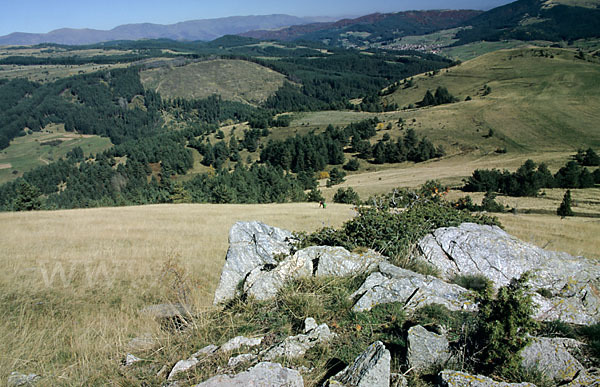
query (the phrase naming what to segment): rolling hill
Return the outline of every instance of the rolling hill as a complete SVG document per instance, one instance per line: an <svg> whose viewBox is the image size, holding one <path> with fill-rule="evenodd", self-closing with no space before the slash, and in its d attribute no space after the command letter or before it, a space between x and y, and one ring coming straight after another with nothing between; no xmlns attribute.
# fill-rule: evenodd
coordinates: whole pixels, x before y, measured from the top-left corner
<svg viewBox="0 0 600 387"><path fill-rule="evenodd" d="M144 87L155 90L165 97L170 98L201 99L216 94L220 95L223 99L257 105L264 101L281 87L285 80L285 76L263 66L248 61L236 60L214 59L216 60L203 61L179 67L167 67L145 70L140 75Z"/></svg>
<svg viewBox="0 0 600 387"><path fill-rule="evenodd" d="M407 82L391 95L386 97L386 101L398 103L402 107L414 107L422 100L427 90L435 91L440 85L447 88L460 102L432 107L405 110L403 115L408 122L414 119L432 139L443 142L457 149L481 149L489 152L497 148L506 148L508 152L531 153L542 151L575 150L579 147L600 146L600 133L597 129L597 123L600 118L600 90L596 87L600 81L600 63L596 60L579 59L575 51L552 48L532 48L495 51L434 75L430 74L414 77L410 88ZM491 131L495 134L489 138L483 138ZM486 96L486 85L489 92Z"/></svg>

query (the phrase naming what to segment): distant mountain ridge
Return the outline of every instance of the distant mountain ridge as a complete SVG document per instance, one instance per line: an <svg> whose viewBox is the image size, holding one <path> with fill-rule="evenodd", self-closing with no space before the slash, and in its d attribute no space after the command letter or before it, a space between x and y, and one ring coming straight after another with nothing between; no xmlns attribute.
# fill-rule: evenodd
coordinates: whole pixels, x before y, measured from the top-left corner
<svg viewBox="0 0 600 387"><path fill-rule="evenodd" d="M457 45L483 40L488 41L497 41L511 39L527 41L536 40L559 41L566 41L600 36L600 0L518 0L511 3L490 10L466 22L465 26L472 27L458 32L456 36L459 41Z"/></svg>
<svg viewBox="0 0 600 387"><path fill-rule="evenodd" d="M200 40L209 41L230 34L238 34L257 29L274 29L297 25L312 23L315 19L303 18L281 14L249 16L237 16L224 18L192 20L169 25L145 23L121 25L110 30L80 29L63 28L42 34L17 32L0 37L0 45L31 45L43 43L51 43L72 45L91 44L108 41L117 40L163 39L195 41Z"/></svg>
<svg viewBox="0 0 600 387"><path fill-rule="evenodd" d="M432 32L437 30L455 27L483 13L483 11L471 10L431 10L427 11L411 11L392 13L376 13L353 19L343 19L335 22L313 23L293 26L276 30L259 30L242 33L240 35L259 39L288 41L295 40L321 40L325 39L332 40L337 40L341 35L353 32L361 32L374 35L371 40L379 39L385 35L388 39L391 34L395 37L413 34L423 34Z"/></svg>

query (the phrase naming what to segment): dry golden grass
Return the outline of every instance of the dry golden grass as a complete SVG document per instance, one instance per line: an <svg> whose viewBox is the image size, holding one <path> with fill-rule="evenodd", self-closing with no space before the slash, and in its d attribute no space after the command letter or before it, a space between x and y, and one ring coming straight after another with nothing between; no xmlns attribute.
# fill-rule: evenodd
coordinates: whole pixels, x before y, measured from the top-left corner
<svg viewBox="0 0 600 387"><path fill-rule="evenodd" d="M594 218L569 217L562 219L556 215L502 214L493 214L499 218L507 232L523 240L549 250L564 251L576 256L581 255L590 258L600 259L600 219Z"/></svg>
<svg viewBox="0 0 600 387"><path fill-rule="evenodd" d="M514 171L528 159L532 159L538 163L545 162L553 173L560 169L574 152L559 152L531 153L527 154L515 153L499 154L492 152L487 153L479 152L473 152L462 155L450 156L440 159L435 159L421 163L408 163L378 165L362 163L368 165L366 173L360 173L347 176L345 182L330 188L325 188L325 180L321 181L321 189L325 197L330 201L339 187L353 187L363 199L375 194L387 193L397 187L417 187L429 180L439 180L443 183L455 187L464 185L461 180L471 175L475 169L486 169L499 168Z"/></svg>
<svg viewBox="0 0 600 387"><path fill-rule="evenodd" d="M260 220L272 225L298 231L311 231L326 225L336 227L354 215L351 207L331 204L325 211L315 203L298 204L238 205L163 205L136 207L92 209L65 211L0 214L0 228L2 257L0 261L2 292L0 296L0 380L5 380L11 371L44 375L43 385L83 385L106 384L119 372L119 362L125 354L128 341L133 337L148 333L162 341L169 339L150 318L138 315L139 309L149 304L176 300L173 280L165 269L167 263L178 267L189 276L192 287L187 301L198 310L210 307L226 252L228 232L234 222L240 220Z"/></svg>

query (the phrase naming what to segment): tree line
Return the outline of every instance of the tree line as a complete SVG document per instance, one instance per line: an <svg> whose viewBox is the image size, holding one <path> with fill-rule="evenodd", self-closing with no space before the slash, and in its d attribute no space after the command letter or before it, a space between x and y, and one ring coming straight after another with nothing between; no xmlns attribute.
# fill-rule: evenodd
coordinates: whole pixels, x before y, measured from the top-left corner
<svg viewBox="0 0 600 387"><path fill-rule="evenodd" d="M463 190L469 192L498 192L510 196L537 196L541 188L591 188L596 184L600 184L600 169L591 172L575 160L569 161L553 175L544 163L537 164L531 160L527 160L517 171L512 173L506 170L502 171L497 169L487 170L477 169L465 182Z"/></svg>

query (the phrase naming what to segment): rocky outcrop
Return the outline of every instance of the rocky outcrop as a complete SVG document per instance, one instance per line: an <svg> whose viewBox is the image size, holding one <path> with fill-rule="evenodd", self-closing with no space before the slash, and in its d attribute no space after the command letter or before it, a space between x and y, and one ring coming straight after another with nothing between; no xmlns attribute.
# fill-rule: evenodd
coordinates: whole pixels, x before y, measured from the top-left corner
<svg viewBox="0 0 600 387"><path fill-rule="evenodd" d="M8 378L7 385L12 387L13 386L31 386L37 383L41 378L40 376L32 373L30 374L23 374L16 372L12 372Z"/></svg>
<svg viewBox="0 0 600 387"><path fill-rule="evenodd" d="M331 332L329 328L326 324L322 324L316 327L312 327L313 325L314 319L306 319L310 321L304 325L313 328L309 330L305 330L305 334L300 334L288 337L282 342L264 351L260 354L263 359L268 361L273 360L279 357L292 358L297 358L302 356L311 348L320 343L326 342L336 337L336 334Z"/></svg>
<svg viewBox="0 0 600 387"><path fill-rule="evenodd" d="M319 246L313 246L302 250L297 253L305 256L313 262L313 270L316 277L332 276L340 277L355 275L371 271L377 268L378 263L383 262L386 258L370 249L363 253L352 253L341 247Z"/></svg>
<svg viewBox="0 0 600 387"><path fill-rule="evenodd" d="M439 228L419 241L420 256L416 257L424 260L439 269L442 278L448 281L459 275L481 275L490 279L496 288L507 285L511 279L519 277L528 271L534 275L530 283L534 290L542 289L553 295L546 299L540 296L535 299L539 309L536 315L541 320L552 320L559 319L566 322L580 324L592 324L600 321L600 265L582 257L574 257L566 253L545 250L517 239L496 226L487 226L468 223L464 223L457 227Z"/></svg>
<svg viewBox="0 0 600 387"><path fill-rule="evenodd" d="M234 368L242 364L255 362L257 360L257 356L253 354L242 354L232 357L228 360L228 367Z"/></svg>
<svg viewBox="0 0 600 387"><path fill-rule="evenodd" d="M526 368L534 368L541 372L546 376L558 382L570 382L580 373L585 370L584 366L569 352L578 348L584 344L573 339L559 338L543 338L534 338L531 343L520 352L522 359L522 365Z"/></svg>
<svg viewBox="0 0 600 387"><path fill-rule="evenodd" d="M171 380L175 378L175 376L183 372L186 372L195 367L199 363L201 358L213 355L219 352L230 352L243 347L254 347L259 346L262 342L263 337L255 338L249 338L242 336L238 336L231 339L219 347L215 345L209 345L196 352L187 359L178 361L171 370L167 379Z"/></svg>
<svg viewBox="0 0 600 387"><path fill-rule="evenodd" d="M586 372L580 372L571 382L561 385L561 387L600 387L600 374L597 372L593 374Z"/></svg>
<svg viewBox="0 0 600 387"><path fill-rule="evenodd" d="M176 375L187 371L195 367L199 362L198 358L191 356L193 357L191 357L187 359L178 361L171 370L169 374L167 379L170 380L174 379Z"/></svg>
<svg viewBox="0 0 600 387"><path fill-rule="evenodd" d="M418 371L423 371L435 365L442 365L448 361L450 357L449 346L449 342L445 336L427 330L422 326L419 325L411 327L408 331L407 342L408 346L407 353L407 360L409 368Z"/></svg>
<svg viewBox="0 0 600 387"><path fill-rule="evenodd" d="M287 387L303 387L304 383L301 374L295 370L282 367L279 363L262 362L246 371L233 376L227 375L218 375L211 378L206 381L196 385L195 387L248 387L252 386Z"/></svg>
<svg viewBox="0 0 600 387"><path fill-rule="evenodd" d="M289 254L291 248L290 239L293 235L288 231L266 225L260 222L238 222L234 224L229 233L229 247L218 287L215 293L214 302L215 304L229 300L236 296L239 283L254 269L266 265L272 265L276 266L279 262L274 258L280 254Z"/></svg>
<svg viewBox="0 0 600 387"><path fill-rule="evenodd" d="M123 361L123 365L126 367L128 367L134 364L142 361L142 359L141 359L136 356L132 354L127 354L124 360Z"/></svg>
<svg viewBox="0 0 600 387"><path fill-rule="evenodd" d="M236 350L242 347L254 347L258 346L262 343L263 337L252 338L248 338L243 336L238 336L232 339L231 339L222 345L219 349L220 352L228 352Z"/></svg>
<svg viewBox="0 0 600 387"><path fill-rule="evenodd" d="M432 276L427 276L394 266L386 262L381 262L378 267L379 271L371 274L364 283L351 297L353 298L360 297L353 307L353 311L367 311L379 304L398 302L402 303L407 310L414 310L429 304L440 304L453 311L463 310L468 311L473 311L477 308L468 296L469 291L455 284L450 284Z"/></svg>
<svg viewBox="0 0 600 387"><path fill-rule="evenodd" d="M273 299L286 282L297 278L315 276L319 277L332 276L350 276L370 271L376 268L379 263L384 261L385 257L371 250L362 254L352 253L341 247L319 246L314 246L297 251L293 256L286 259L276 266L266 265L253 269L244 281L244 292L260 300Z"/></svg>
<svg viewBox="0 0 600 387"><path fill-rule="evenodd" d="M313 269L312 261L304 255L298 253L291 257L285 260L275 267L267 265L258 267L251 271L245 280L243 288L245 294L252 296L260 300L273 299L286 282L301 277L308 277L312 275Z"/></svg>
<svg viewBox="0 0 600 387"><path fill-rule="evenodd" d="M365 312L380 304L399 302L408 313L430 304L439 304L451 311L477 311L478 307L473 301L472 292L451 282L457 275L480 275L491 279L496 289L527 272L534 274L530 284L533 290L545 290L531 294L537 306L535 317L541 320L557 320L585 324L597 322L600 317L600 294L599 290L600 266L583 258L576 258L563 253L550 252L522 242L496 227L469 224L436 230L419 242L420 254L412 258L423 260L439 269L441 278L419 274L390 264L383 256L371 251L360 254L350 252L340 247L316 246L300 250L291 255L290 233L258 222L235 223L230 233L230 246L218 289L215 295L215 303L226 301L240 293L262 300L273 299L289 280L306 277L349 276L370 273L362 285L351 297L354 302L353 311ZM330 341L336 337L327 324L318 325L314 318L306 318L304 332L274 343L275 334L257 338L236 337L219 346L209 345L172 367L168 380L173 384L176 375L197 366L203 358L226 353L230 358L218 368L230 372L241 367L249 370L235 375L218 375L197 386L234 386L238 385L295 386L304 384L299 372L270 362L280 358L293 359L302 357L317 344ZM600 385L600 379L572 356L581 343L568 339L534 338L531 344L520 352L524 368L536 368L563 386ZM400 374L390 374L391 354L381 342L375 342L351 364L325 382L330 386L405 386L408 381ZM448 363L450 352L448 338L417 325L408 329L406 357L394 358L403 369L418 373L431 370L436 366ZM438 374L441 386L506 387L530 387L529 383L507 383L496 381L484 376L446 370ZM330 375L342 369L345 363L335 364ZM215 359L222 362L226 359L223 355ZM255 348L241 351L242 347Z"/></svg>
<svg viewBox="0 0 600 387"><path fill-rule="evenodd" d="M510 383L494 381L493 379L480 375L473 375L458 371L444 370L439 375L442 387L537 387L533 384L524 382L522 383Z"/></svg>
<svg viewBox="0 0 600 387"><path fill-rule="evenodd" d="M390 371L391 357L390 353L379 340L369 346L368 349L356 358L353 364L334 376L329 382L328 386L363 387L390 387Z"/></svg>

